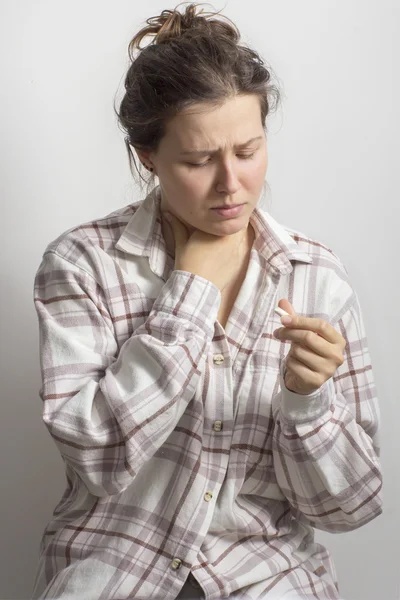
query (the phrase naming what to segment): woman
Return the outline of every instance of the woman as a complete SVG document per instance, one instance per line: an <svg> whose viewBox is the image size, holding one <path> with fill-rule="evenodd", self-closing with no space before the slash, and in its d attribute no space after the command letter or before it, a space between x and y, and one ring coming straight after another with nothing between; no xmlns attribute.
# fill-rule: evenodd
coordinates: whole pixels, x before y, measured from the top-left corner
<svg viewBox="0 0 400 600"><path fill-rule="evenodd" d="M352 531L381 513L381 480L378 439L379 411L360 305L342 262L325 245L279 224L257 206L267 170L266 118L279 95L260 56L239 43L239 33L231 22L190 5L183 11L164 11L134 37L129 50L138 49L125 79L126 92L118 112L133 166L136 157L160 182L146 198L95 221L66 232L47 247L35 281L35 302L40 322L43 418L64 459L68 486L43 536L40 563L33 597L72 600L208 598L217 599L340 598L334 566L327 549L314 542L314 528L333 532ZM274 310L277 305L292 315L292 323L282 326ZM153 42L140 49L140 41L151 33Z"/></svg>

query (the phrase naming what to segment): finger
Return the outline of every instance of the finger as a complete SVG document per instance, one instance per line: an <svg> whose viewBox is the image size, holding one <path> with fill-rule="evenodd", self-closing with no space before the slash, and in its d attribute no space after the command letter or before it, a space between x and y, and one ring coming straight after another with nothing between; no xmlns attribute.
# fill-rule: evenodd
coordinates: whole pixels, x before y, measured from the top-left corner
<svg viewBox="0 0 400 600"><path fill-rule="evenodd" d="M310 318L297 315L291 317L291 322L287 323L283 321L286 317L282 317L282 322L286 328L295 329L302 329L312 331L316 333L330 343L337 343L343 338L327 321L317 318Z"/></svg>
<svg viewBox="0 0 400 600"><path fill-rule="evenodd" d="M173 234L173 228L170 220L165 217L162 220L163 224L165 224L165 225L172 234Z"/></svg>
<svg viewBox="0 0 400 600"><path fill-rule="evenodd" d="M273 332L275 337L281 341L287 341L299 344L306 348L307 348L324 358L329 358L332 354L332 344L312 331L308 330L300 330L290 329L286 327L279 328Z"/></svg>
<svg viewBox="0 0 400 600"><path fill-rule="evenodd" d="M302 362L291 356L287 358L286 363L287 370L302 380L307 381L310 383L314 383L317 388L321 386L321 375L315 371L312 370Z"/></svg>
<svg viewBox="0 0 400 600"><path fill-rule="evenodd" d="M282 299L278 301L278 306L287 312L291 315L296 315L296 313L291 303L286 299Z"/></svg>
<svg viewBox="0 0 400 600"><path fill-rule="evenodd" d="M319 373L324 372L326 361L326 359L321 356L316 354L312 351L298 344L293 344L290 351L288 355L304 365L314 372Z"/></svg>

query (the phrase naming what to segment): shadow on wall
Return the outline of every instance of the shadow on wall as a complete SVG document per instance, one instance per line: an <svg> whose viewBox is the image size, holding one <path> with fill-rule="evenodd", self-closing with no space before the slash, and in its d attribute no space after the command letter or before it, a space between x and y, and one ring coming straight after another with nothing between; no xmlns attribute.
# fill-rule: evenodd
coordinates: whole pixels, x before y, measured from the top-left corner
<svg viewBox="0 0 400 600"><path fill-rule="evenodd" d="M12 281L6 277L2 277L2 283L9 292L6 299L8 306L3 306L1 328L1 335L4 357L1 362L5 373L2 378L1 459L1 479L2 483L1 512L3 516L0 576L0 598L26 599L31 595L39 554L39 546L43 530L61 496L65 486L64 463L41 418L42 402L38 394L41 384L40 375L38 327L32 296L33 282L21 276L21 281Z"/></svg>

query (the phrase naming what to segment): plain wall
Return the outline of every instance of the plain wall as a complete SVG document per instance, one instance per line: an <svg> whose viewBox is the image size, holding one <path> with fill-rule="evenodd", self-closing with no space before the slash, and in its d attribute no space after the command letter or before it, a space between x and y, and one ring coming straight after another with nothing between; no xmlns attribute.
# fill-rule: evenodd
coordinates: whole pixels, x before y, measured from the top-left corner
<svg viewBox="0 0 400 600"><path fill-rule="evenodd" d="M317 534L333 551L343 595L348 600L392 600L400 598L398 568L398 470L399 442L395 427L399 419L399 319L399 270L395 256L399 219L399 140L400 4L394 0L270 0L230 0L212 4L237 23L245 40L255 47L275 70L284 96L281 108L269 121L269 211L280 222L327 244L344 261L361 302L382 414L382 459L384 479L384 514L355 532L339 535ZM21 599L30 597L42 532L65 487L63 462L41 419L40 381L37 320L33 302L33 280L46 245L66 229L106 214L143 196L132 182L122 136L113 113L114 95L121 89L127 64L127 43L147 18L175 5L159 1L51 0L3 0L0 5L2 75L0 101L1 113L1 354L1 531L0 598Z"/></svg>

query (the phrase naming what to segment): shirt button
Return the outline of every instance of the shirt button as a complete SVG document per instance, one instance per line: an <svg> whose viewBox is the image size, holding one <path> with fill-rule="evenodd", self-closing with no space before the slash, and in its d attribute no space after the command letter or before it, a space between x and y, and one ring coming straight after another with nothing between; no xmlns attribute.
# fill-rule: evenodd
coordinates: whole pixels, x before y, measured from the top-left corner
<svg viewBox="0 0 400 600"><path fill-rule="evenodd" d="M213 427L214 431L219 432L222 430L222 421L215 421L213 425Z"/></svg>
<svg viewBox="0 0 400 600"><path fill-rule="evenodd" d="M171 565L172 569L176 570L179 569L182 563L182 561L180 559L176 558L174 558L171 563Z"/></svg>
<svg viewBox="0 0 400 600"><path fill-rule="evenodd" d="M220 364L224 361L224 356L221 354L215 354L213 357L213 359L214 363L219 365Z"/></svg>
<svg viewBox="0 0 400 600"><path fill-rule="evenodd" d="M204 496L204 500L207 502L209 502L211 500L213 496L211 492L207 492Z"/></svg>

